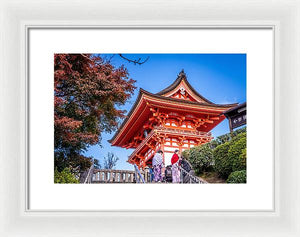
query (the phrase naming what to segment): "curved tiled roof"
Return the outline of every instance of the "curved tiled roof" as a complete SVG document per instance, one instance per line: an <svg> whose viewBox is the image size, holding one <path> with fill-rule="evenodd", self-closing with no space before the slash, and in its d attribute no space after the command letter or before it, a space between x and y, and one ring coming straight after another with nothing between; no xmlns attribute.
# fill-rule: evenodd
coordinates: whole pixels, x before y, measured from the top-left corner
<svg viewBox="0 0 300 237"><path fill-rule="evenodd" d="M192 101L184 100L175 98L167 97L160 95L159 93L155 94L152 93L140 88L139 94L134 104L131 109L127 115L125 120L122 123L118 130L110 140L107 141L111 143L114 140L118 134L125 125L131 116L139 102L143 94L147 95L153 98L156 98L167 101L173 101L178 103L187 104L197 105L202 106L224 108L230 108L237 105L239 103L229 104L215 104L209 101L209 103L204 103Z"/></svg>
<svg viewBox="0 0 300 237"><path fill-rule="evenodd" d="M209 104L214 104L214 103L210 101L201 95L192 87L188 81L185 73L183 69L178 75L176 80L169 86L161 91L155 94L159 95L163 95L171 91L177 87L181 82L182 81L184 81L187 85L192 91L193 93L204 101L208 103Z"/></svg>
<svg viewBox="0 0 300 237"><path fill-rule="evenodd" d="M239 103L227 104L216 104L209 101L209 103L203 103L194 101L184 100L176 98L170 97L166 97L159 94L158 93L156 94L151 93L141 88L140 89L140 93L143 93L155 98L157 98L170 101L178 102L186 104L203 105L211 107L223 107L225 108L234 106L238 104Z"/></svg>

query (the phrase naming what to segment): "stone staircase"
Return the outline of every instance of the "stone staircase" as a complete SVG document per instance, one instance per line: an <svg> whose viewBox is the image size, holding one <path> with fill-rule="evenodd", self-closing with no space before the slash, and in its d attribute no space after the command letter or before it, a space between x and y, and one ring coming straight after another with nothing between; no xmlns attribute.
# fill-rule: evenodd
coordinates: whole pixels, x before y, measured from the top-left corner
<svg viewBox="0 0 300 237"><path fill-rule="evenodd" d="M126 170L121 170L99 169L95 169L92 165L89 170L88 170L82 183L151 183L150 180L150 174L147 168L145 171L139 170L136 165L135 170L136 171ZM197 177L190 173L185 171L182 167L180 167L181 173L181 183L183 183L183 180L189 180L184 182L187 183L194 183L203 184L207 183L206 181L198 177ZM183 176L187 177L189 177L184 179Z"/></svg>

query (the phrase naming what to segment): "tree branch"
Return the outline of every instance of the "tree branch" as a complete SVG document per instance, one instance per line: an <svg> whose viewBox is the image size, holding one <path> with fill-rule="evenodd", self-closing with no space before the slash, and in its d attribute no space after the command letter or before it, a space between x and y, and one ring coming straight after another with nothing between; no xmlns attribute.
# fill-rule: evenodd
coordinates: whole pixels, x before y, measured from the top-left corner
<svg viewBox="0 0 300 237"><path fill-rule="evenodd" d="M139 58L137 60L135 59L136 60L130 59L126 57L122 54L119 54L120 57L126 60L131 63L134 63L136 66L136 64L141 65L148 61L149 57L149 55L145 60L141 61L143 59Z"/></svg>

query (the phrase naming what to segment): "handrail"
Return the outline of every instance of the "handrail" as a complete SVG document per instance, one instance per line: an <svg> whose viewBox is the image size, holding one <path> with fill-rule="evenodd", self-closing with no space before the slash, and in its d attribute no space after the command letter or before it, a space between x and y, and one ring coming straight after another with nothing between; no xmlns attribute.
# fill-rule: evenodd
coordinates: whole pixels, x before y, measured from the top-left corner
<svg viewBox="0 0 300 237"><path fill-rule="evenodd" d="M211 137L211 132L205 132L194 130L184 130L177 128L167 127L161 126L157 126L153 128L157 130L158 131L170 131L175 132L179 134L184 134L188 135L192 134L193 135L197 135Z"/></svg>
<svg viewBox="0 0 300 237"><path fill-rule="evenodd" d="M101 172L112 172L110 171L117 172L121 172L134 173L134 171L132 170L124 170L110 169L94 169L94 173Z"/></svg>
<svg viewBox="0 0 300 237"><path fill-rule="evenodd" d="M141 180L143 184L144 182L145 184L145 181L143 177L140 172L140 171L135 163L134 165L136 177L136 182L140 183ZM139 179L138 177L139 175Z"/></svg>
<svg viewBox="0 0 300 237"><path fill-rule="evenodd" d="M91 183L91 180L93 179L90 178L92 169L93 169L93 165L94 165L93 163L89 169L88 173L84 182L85 183Z"/></svg>
<svg viewBox="0 0 300 237"><path fill-rule="evenodd" d="M181 167L179 166L178 166L181 171L182 171L181 174L184 173L189 176L190 180L190 183L197 183L206 184L207 182L202 179L195 176L191 174L187 171ZM182 181L183 183L183 180ZM191 182L192 181L194 182Z"/></svg>

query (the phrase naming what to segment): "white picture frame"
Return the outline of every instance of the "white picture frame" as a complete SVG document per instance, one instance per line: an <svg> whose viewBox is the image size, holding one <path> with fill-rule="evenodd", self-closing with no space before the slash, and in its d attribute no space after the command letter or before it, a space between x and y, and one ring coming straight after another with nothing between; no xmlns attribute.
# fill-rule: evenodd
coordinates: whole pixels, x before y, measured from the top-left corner
<svg viewBox="0 0 300 237"><path fill-rule="evenodd" d="M0 156L1 160L0 173L1 178L0 197L0 236L169 236L196 236L200 235L211 236L300 236L300 207L298 161L300 127L297 120L299 116L298 93L300 89L299 76L299 54L300 2L283 0L271 1L225 1L221 2L207 1L199 2L185 1L169 3L165 0L145 1L142 7L137 0L124 2L120 0L95 2L79 1L73 2L64 0L56 3L46 0L38 3L33 1L20 2L19 1L1 1L1 69L1 84L0 88L1 106L1 143ZM82 28L105 27L181 27L234 28L256 28L268 26L274 28L275 44L275 69L274 73L275 83L275 129L275 208L273 212L221 212L217 211L195 212L111 212L49 211L29 212L26 208L26 176L27 132L27 97L26 78L27 72L26 35L29 26L42 27Z"/></svg>

